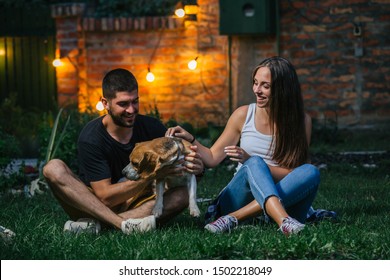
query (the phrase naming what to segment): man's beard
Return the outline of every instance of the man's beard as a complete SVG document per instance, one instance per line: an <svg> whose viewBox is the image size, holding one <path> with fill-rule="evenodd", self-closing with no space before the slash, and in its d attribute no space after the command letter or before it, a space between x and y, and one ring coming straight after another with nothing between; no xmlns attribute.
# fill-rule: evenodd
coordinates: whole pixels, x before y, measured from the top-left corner
<svg viewBox="0 0 390 280"><path fill-rule="evenodd" d="M125 121L122 117L122 115L114 115L111 110L108 110L108 113L111 117L115 125L122 127L131 128L135 125L134 124L135 118L138 112L135 112L134 116L134 120L130 123Z"/></svg>

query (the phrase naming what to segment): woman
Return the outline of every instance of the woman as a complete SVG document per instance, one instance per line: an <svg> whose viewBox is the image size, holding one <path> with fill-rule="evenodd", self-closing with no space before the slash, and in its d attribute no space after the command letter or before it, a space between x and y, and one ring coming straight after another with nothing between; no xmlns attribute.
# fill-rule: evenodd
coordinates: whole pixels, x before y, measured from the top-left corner
<svg viewBox="0 0 390 280"><path fill-rule="evenodd" d="M309 155L308 151L311 134L311 119L304 111L303 100L299 81L295 69L289 61L280 57L274 57L263 60L255 69L252 76L253 90L256 99L256 103L240 107L234 111L230 117L222 134L210 149L197 142L193 136L180 127L169 128L166 135L180 137L194 143L197 147L206 167L214 167L218 164L227 156L233 161L238 162L237 170L233 178L220 195L218 199L218 208L222 216L215 221L206 225L205 229L214 233L229 231L238 225L239 221L256 216L263 212L267 217L271 217L278 225L280 230L286 235L297 233L303 229L307 213L315 197L319 183L319 170L314 166L307 163Z"/></svg>

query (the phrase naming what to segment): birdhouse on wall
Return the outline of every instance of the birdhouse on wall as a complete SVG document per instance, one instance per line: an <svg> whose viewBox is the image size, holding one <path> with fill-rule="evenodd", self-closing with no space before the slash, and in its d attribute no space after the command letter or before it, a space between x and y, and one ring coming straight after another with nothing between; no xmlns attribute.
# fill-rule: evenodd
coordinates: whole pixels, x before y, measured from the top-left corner
<svg viewBox="0 0 390 280"><path fill-rule="evenodd" d="M278 9L277 10L278 1L272 0L219 0L220 8L220 22L219 29L221 35L245 35L268 34L274 34L276 30L277 13Z"/></svg>

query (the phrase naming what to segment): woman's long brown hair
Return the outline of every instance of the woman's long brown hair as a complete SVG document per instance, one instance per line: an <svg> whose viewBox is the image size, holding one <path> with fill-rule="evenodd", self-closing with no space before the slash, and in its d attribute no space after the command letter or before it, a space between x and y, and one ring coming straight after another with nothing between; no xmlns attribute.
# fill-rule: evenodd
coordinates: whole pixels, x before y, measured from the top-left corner
<svg viewBox="0 0 390 280"><path fill-rule="evenodd" d="M255 69L252 76L252 84L254 81L254 77L259 68L264 67L269 67L271 74L271 87L269 120L273 137L271 147L274 146L273 160L283 167L290 168L295 168L307 162L308 158L308 144L306 136L304 107L300 84L294 66L287 60L280 57L272 57L266 59L259 64Z"/></svg>

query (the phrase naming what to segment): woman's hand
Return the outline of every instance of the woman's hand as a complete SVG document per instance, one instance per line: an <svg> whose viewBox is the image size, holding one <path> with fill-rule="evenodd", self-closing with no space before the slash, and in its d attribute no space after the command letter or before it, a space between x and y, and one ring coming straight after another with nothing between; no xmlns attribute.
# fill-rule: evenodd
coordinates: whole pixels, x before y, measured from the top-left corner
<svg viewBox="0 0 390 280"><path fill-rule="evenodd" d="M236 146L228 146L224 148L224 151L227 156L231 158L229 159L236 162L244 163L250 156L245 150L240 147Z"/></svg>
<svg viewBox="0 0 390 280"><path fill-rule="evenodd" d="M201 156L198 152L198 146L194 145L190 147L192 151L191 153L190 153L185 156L185 161L183 164L187 172L192 174L199 175L203 173L204 171L204 164L202 160ZM192 135L180 126L178 126L169 128L168 129L166 133L165 136L172 136L180 138L185 140L191 143L192 144L193 143L195 139L193 135Z"/></svg>
<svg viewBox="0 0 390 280"><path fill-rule="evenodd" d="M168 176L183 176L186 172L191 174L198 175L202 174L204 170L204 165L202 161L199 153L197 153L197 146L191 146L192 152L186 155L184 159L179 160L176 165L169 165L165 166L158 170L147 179L163 179Z"/></svg>
<svg viewBox="0 0 390 280"><path fill-rule="evenodd" d="M192 151L190 154L189 154L185 156L185 160L184 165L186 167L186 171L192 174L199 175L203 173L204 171L204 166L203 162L199 153L197 153L197 146L192 146L190 147Z"/></svg>
<svg viewBox="0 0 390 280"><path fill-rule="evenodd" d="M180 126L178 126L169 128L168 129L166 133L165 136L172 137L177 137L185 140L191 143L191 144L193 143L195 139L193 135L192 135Z"/></svg>

